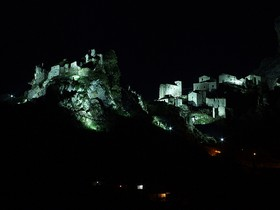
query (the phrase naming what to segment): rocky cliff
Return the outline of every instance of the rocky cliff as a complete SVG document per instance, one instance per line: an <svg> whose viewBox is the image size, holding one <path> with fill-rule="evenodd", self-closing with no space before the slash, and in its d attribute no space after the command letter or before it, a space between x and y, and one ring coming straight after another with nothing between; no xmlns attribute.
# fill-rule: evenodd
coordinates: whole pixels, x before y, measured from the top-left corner
<svg viewBox="0 0 280 210"><path fill-rule="evenodd" d="M52 109L56 110L56 106L69 111L68 113L73 116L82 127L101 132L117 132L117 135L123 136L130 132L135 138L135 133L144 132L151 138L160 136L159 132L167 132L186 137L191 141L215 141L214 138L206 136L189 123L188 119L190 112L186 106L180 107L175 107L164 102L155 101L153 102L144 100L140 94L130 88L124 89L120 82L120 70L118 66L117 56L113 50L107 51L102 54L97 54L94 50L90 50L86 55L79 60L70 62L66 59L48 69L43 65L35 67L34 77L30 83L31 88L25 92L23 98L20 103L27 104L40 104L45 109Z"/></svg>
<svg viewBox="0 0 280 210"><path fill-rule="evenodd" d="M278 41L278 52L272 57L265 58L262 60L260 65L258 69L256 69L255 74L262 76L266 81L270 89L274 89L275 86L279 86L279 84L280 84L278 80L280 77L280 16L276 18L274 23L275 27L274 26L277 35Z"/></svg>
<svg viewBox="0 0 280 210"><path fill-rule="evenodd" d="M52 67L48 70L43 66L36 66L34 75L34 79L30 82L31 88L25 92L25 96L23 102L33 101L38 99L47 95L51 97L59 105L71 111L80 122L87 127L94 130L101 131L109 130L115 119L114 116L131 116L137 113L133 110L138 110L138 113L145 112L144 104L140 96L136 93L132 91L122 89L120 83L120 73L117 61L117 56L113 50L108 51L103 54L98 54L93 50L89 50L91 51L78 61L69 62L66 58L58 64ZM126 96L135 99L129 103L134 109L129 108L124 102L124 92L127 91Z"/></svg>

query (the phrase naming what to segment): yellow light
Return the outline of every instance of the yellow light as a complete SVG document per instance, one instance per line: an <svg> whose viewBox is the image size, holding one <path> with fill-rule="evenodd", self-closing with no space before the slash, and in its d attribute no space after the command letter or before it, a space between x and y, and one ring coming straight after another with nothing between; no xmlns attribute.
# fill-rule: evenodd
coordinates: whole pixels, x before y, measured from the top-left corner
<svg viewBox="0 0 280 210"><path fill-rule="evenodd" d="M216 153L221 153L221 151L217 150L213 151Z"/></svg>
<svg viewBox="0 0 280 210"><path fill-rule="evenodd" d="M221 151L214 148L208 148L208 154L212 156L216 156L217 154L221 154L222 152Z"/></svg>
<svg viewBox="0 0 280 210"><path fill-rule="evenodd" d="M159 196L161 198L166 198L166 193L160 193Z"/></svg>

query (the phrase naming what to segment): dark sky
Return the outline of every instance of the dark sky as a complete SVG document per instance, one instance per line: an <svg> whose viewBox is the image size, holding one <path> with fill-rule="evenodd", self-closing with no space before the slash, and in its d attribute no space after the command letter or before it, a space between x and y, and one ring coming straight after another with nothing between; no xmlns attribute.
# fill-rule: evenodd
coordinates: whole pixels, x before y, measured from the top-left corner
<svg viewBox="0 0 280 210"><path fill-rule="evenodd" d="M199 1L192 3L185 1L168 1L153 3L149 1L123 1L94 0L64 3L52 3L41 1L17 2L12 1L1 6L1 32L2 36L1 43L1 93L12 92L19 93L30 87L27 83L32 80L35 66L42 63L50 65L55 65L64 58L76 60L85 55L89 49L94 48L98 51L113 49L117 52L123 87L130 86L145 98L154 99L158 97L159 83L171 83L176 80L182 80L185 92L192 88L192 83L198 81L198 76L207 75L214 77L223 72L233 74L239 77L245 76L257 68L263 58L274 55L277 49L276 34L274 30L274 19L280 15L279 7L266 1L249 5L242 3L231 3L227 1L223 3L206 3Z"/></svg>

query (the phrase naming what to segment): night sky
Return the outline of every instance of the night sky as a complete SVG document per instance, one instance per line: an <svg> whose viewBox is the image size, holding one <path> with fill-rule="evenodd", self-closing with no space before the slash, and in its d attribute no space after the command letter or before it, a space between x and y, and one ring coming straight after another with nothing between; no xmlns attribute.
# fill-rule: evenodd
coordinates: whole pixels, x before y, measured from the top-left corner
<svg viewBox="0 0 280 210"><path fill-rule="evenodd" d="M1 94L9 92L17 95L30 87L27 83L33 79L35 66L43 63L54 66L64 58L71 60L77 60L86 54L88 50L94 48L99 52L109 49L115 49L118 59L123 87L130 86L145 98L155 100L158 96L158 88L161 83L171 83L176 80L182 80L184 94L192 88L192 83L198 81L198 77L204 74L215 77L221 73L227 73L242 77L246 76L258 67L262 59L276 54L277 44L277 38L274 29L274 19L280 15L279 7L266 1L249 5L238 3L205 3L201 2L191 3L184 1L172 1L157 3L150 1L96 1L82 1L62 3L52 3L41 1L17 2L12 1L2 5L1 20L2 37L1 42L1 75L0 88Z"/></svg>

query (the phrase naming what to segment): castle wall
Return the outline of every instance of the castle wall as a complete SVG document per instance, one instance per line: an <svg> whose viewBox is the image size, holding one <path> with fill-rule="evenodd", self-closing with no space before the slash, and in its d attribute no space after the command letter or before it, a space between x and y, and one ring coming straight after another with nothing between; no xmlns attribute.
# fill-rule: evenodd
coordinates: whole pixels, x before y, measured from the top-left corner
<svg viewBox="0 0 280 210"><path fill-rule="evenodd" d="M215 89L217 89L217 82L215 81L211 81L213 82L205 82L197 83L193 83L193 90L196 91L211 91Z"/></svg>
<svg viewBox="0 0 280 210"><path fill-rule="evenodd" d="M206 105L212 107L218 108L219 107L226 107L226 99L224 98L206 98Z"/></svg>
<svg viewBox="0 0 280 210"><path fill-rule="evenodd" d="M199 91L208 90L208 83L193 83L193 91Z"/></svg>
<svg viewBox="0 0 280 210"><path fill-rule="evenodd" d="M182 94L182 85L181 81L175 81L175 84L177 85L169 84L161 84L160 86L159 95L159 99L162 98L167 95L170 95L174 97L180 97Z"/></svg>
<svg viewBox="0 0 280 210"><path fill-rule="evenodd" d="M219 83L229 83L237 85L243 85L244 83L244 79L237 80L239 79L235 78L237 77L232 75L226 74L223 74L219 75Z"/></svg>
<svg viewBox="0 0 280 210"><path fill-rule="evenodd" d="M246 79L250 81L255 85L259 85L261 82L261 77L256 75L249 75L245 77Z"/></svg>
<svg viewBox="0 0 280 210"><path fill-rule="evenodd" d="M32 85L35 84L39 84L45 80L46 79L46 75L45 70L38 66L36 66L35 69L34 79L32 83Z"/></svg>
<svg viewBox="0 0 280 210"><path fill-rule="evenodd" d="M201 93L195 92L193 91L189 93L188 96L188 102L193 103L194 103L195 107L196 105L197 107L202 105L203 103L203 94Z"/></svg>
<svg viewBox="0 0 280 210"><path fill-rule="evenodd" d="M103 65L104 61L103 63L103 55L101 54L96 54L96 53L95 49L91 49L90 52L90 54L86 54L85 57L85 63L92 62L90 61L94 62L98 61L99 63L99 64Z"/></svg>
<svg viewBox="0 0 280 210"><path fill-rule="evenodd" d="M164 99L160 99L159 101L163 101L167 103L169 103L169 99L167 98L162 98Z"/></svg>
<svg viewBox="0 0 280 210"><path fill-rule="evenodd" d="M74 70L80 69L81 68L77 65L77 61L75 61L70 64L70 68Z"/></svg>
<svg viewBox="0 0 280 210"><path fill-rule="evenodd" d="M218 113L219 117L224 117L225 119L226 115L226 108L224 107L218 107Z"/></svg>
<svg viewBox="0 0 280 210"><path fill-rule="evenodd" d="M213 107L212 110L212 117L214 118L219 117L226 118L226 111L225 107L219 107L217 108Z"/></svg>
<svg viewBox="0 0 280 210"><path fill-rule="evenodd" d="M226 117L226 99L224 98L206 98L206 105L212 107L212 117L214 118L218 116L221 117Z"/></svg>
<svg viewBox="0 0 280 210"><path fill-rule="evenodd" d="M208 82L209 86L209 91L211 91L217 89L217 82L215 81L211 82Z"/></svg>
<svg viewBox="0 0 280 210"><path fill-rule="evenodd" d="M181 98L175 98L174 104L176 104L174 105L178 107L181 106L183 103Z"/></svg>

